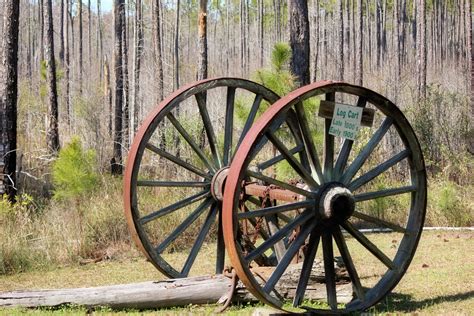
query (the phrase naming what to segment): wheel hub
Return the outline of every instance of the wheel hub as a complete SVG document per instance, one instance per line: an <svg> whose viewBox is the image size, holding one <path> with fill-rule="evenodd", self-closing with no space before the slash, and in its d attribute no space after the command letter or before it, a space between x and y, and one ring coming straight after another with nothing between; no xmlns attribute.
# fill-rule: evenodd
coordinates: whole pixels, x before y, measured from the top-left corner
<svg viewBox="0 0 474 316"><path fill-rule="evenodd" d="M351 192L341 184L337 183L329 183L320 189L321 194L316 209L317 215L324 220L339 223L341 223L351 217L355 209L355 200Z"/></svg>
<svg viewBox="0 0 474 316"><path fill-rule="evenodd" d="M229 172L229 167L227 166L218 170L214 175L211 181L211 194L214 198L214 199L218 201L222 201L223 199L223 195L225 183Z"/></svg>

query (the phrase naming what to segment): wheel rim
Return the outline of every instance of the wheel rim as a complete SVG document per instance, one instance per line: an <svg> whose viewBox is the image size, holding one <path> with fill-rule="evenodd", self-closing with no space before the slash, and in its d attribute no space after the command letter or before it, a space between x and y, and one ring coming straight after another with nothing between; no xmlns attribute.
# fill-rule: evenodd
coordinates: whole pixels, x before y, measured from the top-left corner
<svg viewBox="0 0 474 316"><path fill-rule="evenodd" d="M364 88L339 82L325 81L306 86L294 91L271 106L253 126L240 147L230 168L224 195L223 218L224 239L233 267L250 292L266 303L283 310L284 301L274 290L283 282L281 277L292 264L304 245L306 250L299 274L299 282L292 287L296 294L293 303L296 307L307 308L307 293L308 283L316 254L320 255L325 274L326 305L317 305L316 312L342 313L365 309L375 304L394 288L407 269L416 249L423 225L426 206L426 175L421 150L413 130L400 110L383 96ZM307 110L314 109L312 102L319 97L328 101L373 108L375 112L375 127L363 133L353 142L348 140L340 142L328 133L332 119L321 118ZM256 179L267 184L285 185L285 189L301 194L301 187L306 191L301 201L282 204L278 207L246 208L242 211L240 196L248 189L242 182ZM283 224L268 238L256 244L256 250L249 253L243 248L239 233L248 218L257 218L269 214L285 214L289 224ZM265 280L254 271L254 261L259 255L275 252L271 244L285 240L287 250ZM351 301L341 305L336 294L336 275L334 271L335 250L343 260L354 293ZM392 230L399 240L388 248L385 241L363 230L364 226ZM280 172L274 163L272 171L268 171L278 157L290 167L289 174L297 177L299 184L288 184L288 173ZM374 276L370 276L363 259L354 258L361 247L375 263ZM296 117L296 123L300 132L300 140L288 136L284 131L290 129L291 116ZM382 153L385 143L395 143L387 160ZM401 211L385 218L394 200ZM338 215L323 215L326 201ZM324 129L324 134L320 140L312 127ZM380 203L383 213L374 216L373 211ZM278 149L276 158L268 155L271 147ZM355 204L355 210L350 210L345 213L337 210L350 209L351 201ZM372 208L366 210L368 202ZM344 205L338 209L337 203Z"/></svg>
<svg viewBox="0 0 474 316"><path fill-rule="evenodd" d="M183 87L161 102L153 112L147 117L137 133L129 153L124 180L124 194L125 214L132 237L139 248L157 269L169 277L178 278L187 276L194 264L199 261L197 257L209 235L217 235L216 272L221 273L224 266L224 246L221 225L221 203L211 193L211 186L215 173L229 165L235 150L266 103L272 103L279 99L277 95L268 89L251 81L232 78L217 78L202 81ZM176 261L166 253L177 248L184 257ZM236 129L236 102L241 102L240 109L241 127ZM219 99L223 105L222 109L216 106L217 101L213 98ZM200 132L197 137L192 131ZM246 117L244 109L249 109ZM193 231L193 227L198 226L198 230ZM223 133L223 140L218 139ZM184 147L182 151L175 148ZM219 119L224 122L219 125ZM175 146L178 140L180 145ZM166 139L161 143L157 142Z"/></svg>

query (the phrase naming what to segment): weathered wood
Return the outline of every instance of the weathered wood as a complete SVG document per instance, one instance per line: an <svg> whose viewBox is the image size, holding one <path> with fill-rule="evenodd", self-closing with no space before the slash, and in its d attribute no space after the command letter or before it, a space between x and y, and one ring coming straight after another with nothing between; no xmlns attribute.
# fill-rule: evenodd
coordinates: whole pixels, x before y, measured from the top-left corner
<svg viewBox="0 0 474 316"><path fill-rule="evenodd" d="M328 101L324 100L321 100L319 109L318 116L328 119L332 119L334 111L335 106L335 102ZM375 111L374 109L366 108L364 108L362 114L361 122L361 126L371 127L373 124L374 119Z"/></svg>
<svg viewBox="0 0 474 316"><path fill-rule="evenodd" d="M0 307L26 307L30 308L43 307L54 307L69 304L91 307L98 306L107 306L114 309L130 308L141 309L159 308L195 304L215 303L225 301L231 285L231 279L223 275L214 275L176 279L172 279L155 282L151 281L138 283L73 289L54 289L24 291L0 292ZM309 284L306 293L306 298L317 300L326 300L326 289L324 281L324 273L321 262L316 260L312 270ZM302 263L290 265L275 288L282 297L290 299L294 296L300 273ZM344 268L337 262L335 262L338 302L347 304L352 298L352 288ZM257 301L255 297L247 291L241 282L239 282L232 300L242 302ZM273 271L274 267L255 268L255 272L260 278L267 279Z"/></svg>

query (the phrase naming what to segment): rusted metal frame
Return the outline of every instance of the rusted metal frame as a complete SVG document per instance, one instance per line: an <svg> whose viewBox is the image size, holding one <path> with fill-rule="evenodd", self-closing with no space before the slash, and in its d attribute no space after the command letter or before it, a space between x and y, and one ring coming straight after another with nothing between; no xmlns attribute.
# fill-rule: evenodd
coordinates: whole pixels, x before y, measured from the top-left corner
<svg viewBox="0 0 474 316"><path fill-rule="evenodd" d="M315 194L314 192L308 191L305 190L284 182L269 177L257 172L249 171L251 170L246 170L246 175L260 180L266 183L272 184L295 193L299 195L302 195L308 198L314 198ZM245 186L245 190L247 190L246 187L249 186L249 190L251 188L259 189L257 187L252 185L253 184L246 184ZM262 197L262 196L260 192L258 196ZM258 192L260 191L255 191Z"/></svg>
<svg viewBox="0 0 474 316"><path fill-rule="evenodd" d="M379 128L374 134L367 144L362 150L345 172L341 178L341 182L347 185L357 172L362 166L378 144L384 136L393 123L393 119L391 117L387 117L383 122Z"/></svg>
<svg viewBox="0 0 474 316"><path fill-rule="evenodd" d="M281 201L292 202L304 199L304 196L296 193L289 190L274 188L267 186L255 184L250 184L245 186L245 194L247 195L256 196L264 199L268 195L269 200L277 200Z"/></svg>
<svg viewBox="0 0 474 316"><path fill-rule="evenodd" d="M210 161L206 155L185 129L171 112L167 113L167 117L172 124L178 131L179 133L191 147L193 150L207 167L210 170L214 172L217 170L215 165Z"/></svg>
<svg viewBox="0 0 474 316"><path fill-rule="evenodd" d="M172 242L194 222L195 222L200 215L210 206L215 202L212 198L208 198L200 204L190 215L175 228L172 233L155 248L157 253L161 254L169 245Z"/></svg>
<svg viewBox="0 0 474 316"><path fill-rule="evenodd" d="M152 187L205 187L210 186L210 182L204 181L206 182L195 181L191 182L181 181L167 181L145 180L138 180L137 182L137 186Z"/></svg>
<svg viewBox="0 0 474 316"><path fill-rule="evenodd" d="M197 102L201 118L202 118L208 141L213 158L216 165L220 167L223 167L222 161L217 149L217 142L216 137L211 120L209 114L207 110L206 99L206 95L202 92L195 95L196 102Z"/></svg>
<svg viewBox="0 0 474 316"><path fill-rule="evenodd" d="M334 169L335 171L335 179L339 179L343 173L346 167L349 156L352 149L353 143L354 141L349 139L345 139L342 147L337 157ZM365 109L365 107L367 103L367 99L363 96L362 96L358 99L356 107L361 107Z"/></svg>
<svg viewBox="0 0 474 316"><path fill-rule="evenodd" d="M306 200L299 202L286 204L275 206L270 206L255 210L249 210L249 212L244 213L240 213L236 216L240 219L243 219L255 217L260 217L277 214L277 213L282 212L310 207L315 205L315 200Z"/></svg>

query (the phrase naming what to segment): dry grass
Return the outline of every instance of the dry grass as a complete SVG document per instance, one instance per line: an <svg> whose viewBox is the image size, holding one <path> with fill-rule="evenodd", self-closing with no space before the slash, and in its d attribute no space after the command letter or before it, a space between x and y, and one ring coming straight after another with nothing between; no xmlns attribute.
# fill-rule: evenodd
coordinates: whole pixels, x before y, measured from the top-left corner
<svg viewBox="0 0 474 316"><path fill-rule="evenodd" d="M468 315L474 311L474 284L471 279L474 274L474 254L471 250L474 246L474 232L424 232L420 244L409 270L391 295L368 311L375 314L384 313L430 315ZM30 272L0 277L0 289L5 291L23 289L57 288L93 286L152 280L161 280L165 278L160 274L135 251L127 259L108 261L77 267L65 267L52 271L42 271ZM140 314L210 314L216 306L188 306L180 308L140 311ZM45 315L52 314L84 314L85 308L65 307L54 311L45 309L27 310L28 313ZM262 306L258 305L234 306L227 313L242 315L250 314ZM374 242L390 244L397 235L391 234L380 234L372 237ZM366 260L368 268L372 268L371 259L364 251L353 253L355 260ZM17 309L11 310L0 310L0 314L19 314L26 311ZM195 269L193 274L199 274L203 271L209 271L207 266L200 266ZM111 314L111 309L97 309L97 314ZM138 311L129 310L125 312L113 312L119 314L128 313L138 313ZM204 250L208 254L212 253L214 247L209 247Z"/></svg>

